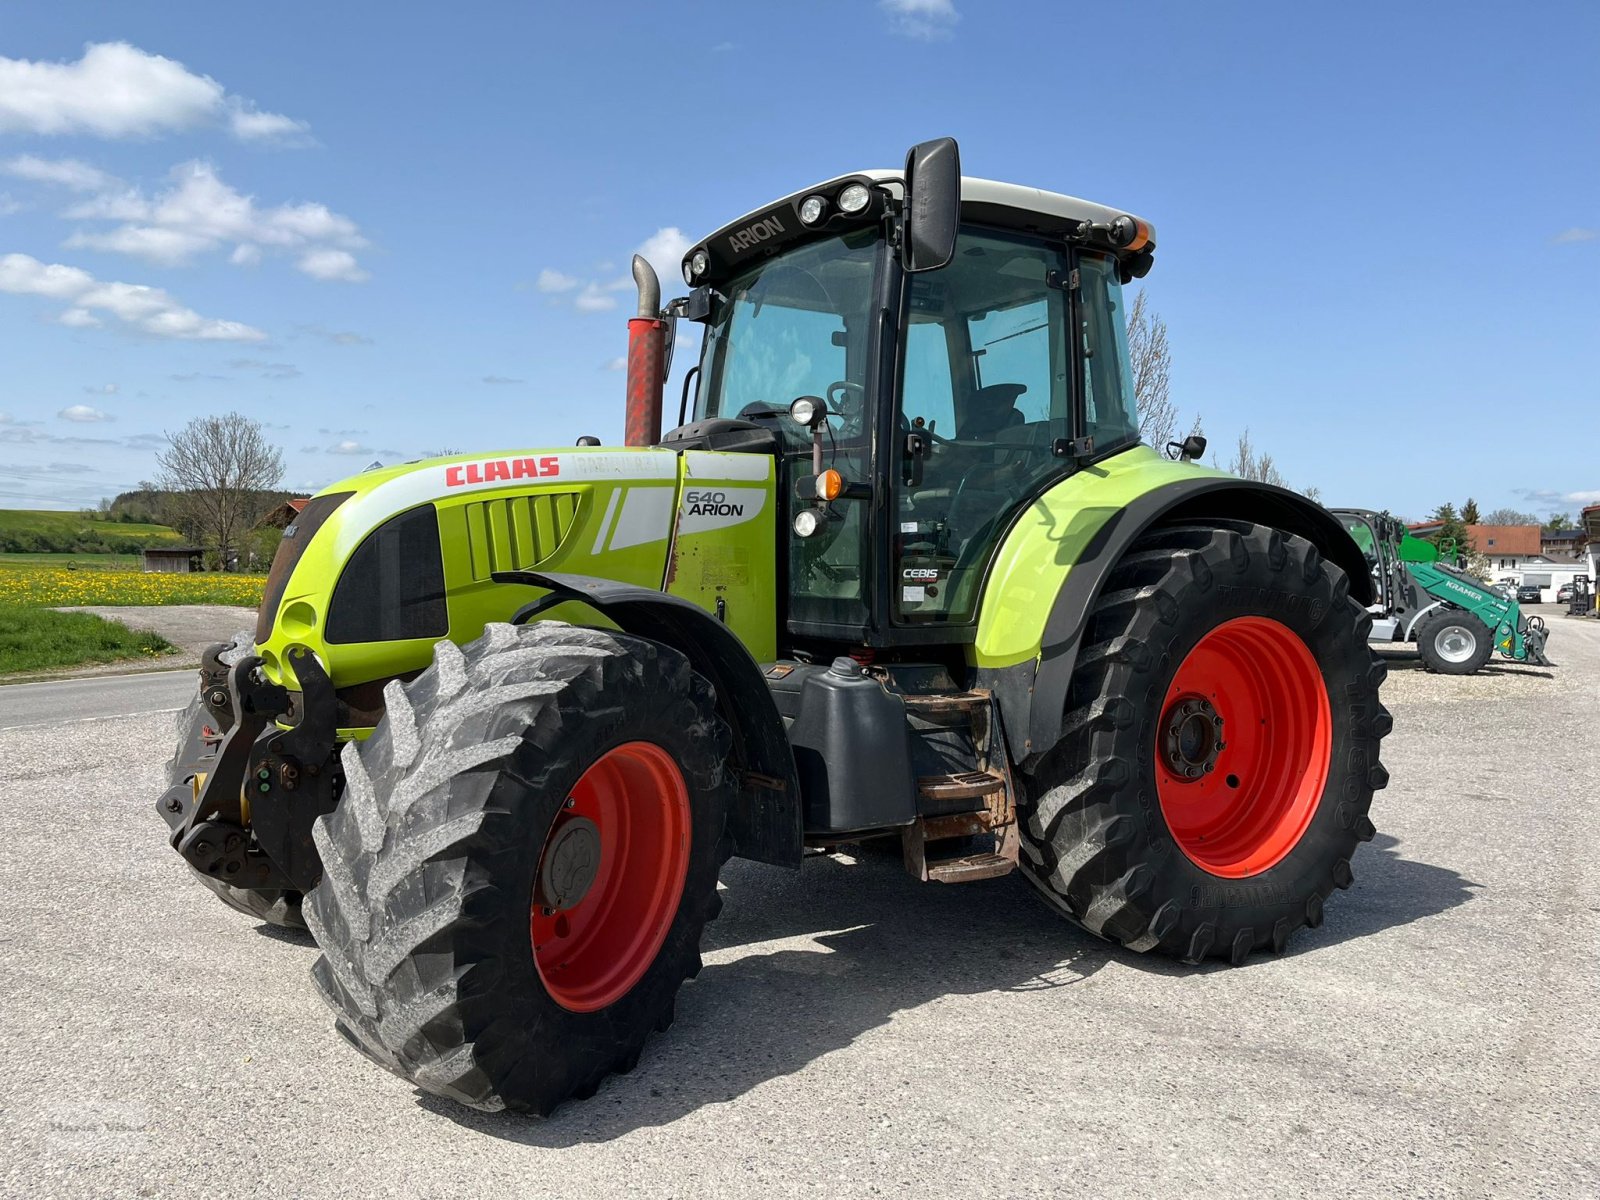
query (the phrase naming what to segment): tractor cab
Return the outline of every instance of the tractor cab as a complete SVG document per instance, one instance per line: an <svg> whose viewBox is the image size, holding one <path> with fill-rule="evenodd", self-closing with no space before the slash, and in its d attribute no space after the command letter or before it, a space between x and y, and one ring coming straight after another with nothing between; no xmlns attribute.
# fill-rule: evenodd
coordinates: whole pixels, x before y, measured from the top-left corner
<svg viewBox="0 0 1600 1200"><path fill-rule="evenodd" d="M752 449L776 447L780 461L780 573L786 572L784 623L790 636L868 647L973 641L982 582L1012 517L1056 482L1132 447L1138 439L1121 285L1149 269L1155 240L1147 224L1094 204L1034 189L956 176L951 145L949 160L922 163L922 203L904 201L917 154L905 174L881 171L844 176L791 195L716 232L685 255L684 276L696 291L679 309L705 326L701 359L684 388L682 425L663 444L723 446L746 436ZM914 216L937 208L943 246L918 245Z"/></svg>

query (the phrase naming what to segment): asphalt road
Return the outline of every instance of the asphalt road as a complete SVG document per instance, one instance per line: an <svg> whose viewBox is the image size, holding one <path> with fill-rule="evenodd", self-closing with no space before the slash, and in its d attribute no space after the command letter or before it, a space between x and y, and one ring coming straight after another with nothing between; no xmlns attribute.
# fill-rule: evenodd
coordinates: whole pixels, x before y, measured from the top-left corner
<svg viewBox="0 0 1600 1200"><path fill-rule="evenodd" d="M1155 1196L1594 1196L1600 1175L1600 820L1600 623L1555 619L1550 647L1559 669L1506 668L1471 680L1428 676L1400 654L1385 694L1398 722L1385 754L1394 779L1373 810L1381 834L1356 857L1356 885L1330 902L1324 927L1298 935L1286 956L1196 970L1112 950L1054 918L1015 879L944 888L912 883L889 861L812 861L799 875L737 862L725 873L727 910L709 934L706 971L681 994L676 1027L652 1043L638 1069L545 1121L473 1113L426 1096L365 1062L337 1036L306 975L312 946L226 910L186 876L152 810L173 719L166 713L0 732L0 1191L7 1195L707 1195L892 1194ZM20 694L35 713L84 712L84 693L42 687ZM127 714L132 694L108 689L101 711ZM159 688L138 703L165 707Z"/></svg>
<svg viewBox="0 0 1600 1200"><path fill-rule="evenodd" d="M71 679L45 683L23 683L0 686L0 730L117 720L184 708L196 692L198 676L195 669Z"/></svg>

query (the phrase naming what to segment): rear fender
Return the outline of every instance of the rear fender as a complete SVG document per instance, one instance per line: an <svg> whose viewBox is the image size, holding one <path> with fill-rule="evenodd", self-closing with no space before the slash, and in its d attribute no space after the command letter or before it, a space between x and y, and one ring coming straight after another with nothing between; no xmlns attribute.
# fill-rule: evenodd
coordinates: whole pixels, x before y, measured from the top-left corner
<svg viewBox="0 0 1600 1200"><path fill-rule="evenodd" d="M580 575L519 571L494 573L494 582L522 584L547 590L548 595L523 608L512 620L515 624L533 618L561 603L576 601L592 608L625 632L670 645L686 655L694 669L711 682L716 691L718 712L733 733L733 757L743 802L729 815L729 831L736 856L796 869L800 864L802 849L802 812L798 779L784 725L757 663L733 632L706 611L685 600L640 586Z"/></svg>
<svg viewBox="0 0 1600 1200"><path fill-rule="evenodd" d="M1339 521L1323 507L1289 490L1218 474L1193 476L1159 484L1111 512L1066 571L1044 625L1037 657L1014 665L979 667L978 682L993 691L1000 705L1013 761L1027 769L1059 740L1063 727L1067 694L1087 620L1112 570L1141 535L1155 526L1223 520L1247 520L1306 538L1348 577L1351 596L1364 605L1372 603L1373 586L1363 553Z"/></svg>

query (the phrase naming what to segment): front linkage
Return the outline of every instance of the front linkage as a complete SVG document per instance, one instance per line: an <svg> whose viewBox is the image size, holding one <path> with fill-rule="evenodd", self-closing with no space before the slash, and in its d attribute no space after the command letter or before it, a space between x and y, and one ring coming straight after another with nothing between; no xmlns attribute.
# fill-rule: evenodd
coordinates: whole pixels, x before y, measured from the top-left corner
<svg viewBox="0 0 1600 1200"><path fill-rule="evenodd" d="M219 657L228 647L219 644L206 651L200 673L202 704L215 723L208 731L198 757L159 800L156 808L172 830L168 842L200 874L243 889L286 888L307 892L319 880L322 867L311 837L315 818L333 810L344 785L337 755L338 702L329 678L314 655L304 652L293 655L293 666L303 689L296 695L262 677L259 656L250 655L229 666Z"/></svg>

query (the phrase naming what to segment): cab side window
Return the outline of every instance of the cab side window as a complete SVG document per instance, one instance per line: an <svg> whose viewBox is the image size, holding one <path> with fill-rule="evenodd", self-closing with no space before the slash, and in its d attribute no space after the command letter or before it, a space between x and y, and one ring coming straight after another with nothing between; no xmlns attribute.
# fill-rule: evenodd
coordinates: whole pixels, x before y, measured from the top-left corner
<svg viewBox="0 0 1600 1200"><path fill-rule="evenodd" d="M1127 339L1126 313L1116 265L1110 258L1085 253L1079 257L1080 287L1080 332L1085 392L1087 432L1093 437L1096 454L1136 440L1139 433Z"/></svg>

